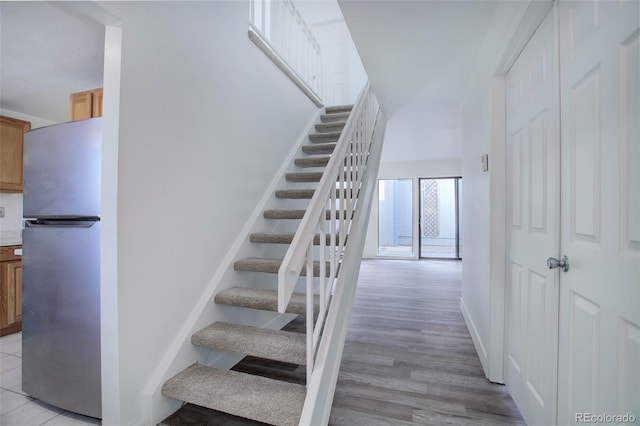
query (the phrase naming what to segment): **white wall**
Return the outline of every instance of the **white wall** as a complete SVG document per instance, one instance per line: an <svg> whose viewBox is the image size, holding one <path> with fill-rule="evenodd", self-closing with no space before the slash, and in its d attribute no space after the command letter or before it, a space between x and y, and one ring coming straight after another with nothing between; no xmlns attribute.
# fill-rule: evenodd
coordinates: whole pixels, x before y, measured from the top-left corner
<svg viewBox="0 0 640 426"><path fill-rule="evenodd" d="M460 214L465 232L465 247L463 261L463 282L462 299L466 305L469 331L475 337L476 349L487 375L487 345L489 336L490 294L489 280L490 264L490 221L491 209L489 201L490 193L490 174L482 171L480 160L482 153L488 153L490 149L490 126L489 93L478 87L481 95L465 102L465 129L464 152L462 160L463 178L465 189L465 196L461 204ZM489 158L493 165L494 158Z"/></svg>
<svg viewBox="0 0 640 426"><path fill-rule="evenodd" d="M463 123L463 112L461 106L451 105L434 105L422 100L417 100L408 104L389 119L383 152L382 162L422 161L460 159L462 155Z"/></svg>
<svg viewBox="0 0 640 426"><path fill-rule="evenodd" d="M465 235L464 242L462 294L461 309L487 377L493 381L502 381L502 371L504 311L501 304L504 297L505 234L504 223L505 170L503 109L504 105L504 86L499 75L505 71L505 64L511 58L516 30L529 5L529 1L517 2L502 2L498 5L464 101L464 131L462 155L462 169L464 192L460 214ZM481 157L483 153L489 154L489 172L482 172Z"/></svg>
<svg viewBox="0 0 640 426"><path fill-rule="evenodd" d="M5 244L12 244L21 242L22 217L23 207L22 209L23 198L21 193L0 193L0 207L4 207L5 211L5 216L0 219L0 243Z"/></svg>
<svg viewBox="0 0 640 426"><path fill-rule="evenodd" d="M143 419L141 391L197 301L293 144L316 110L312 103L248 38L248 1L229 2L169 2L101 3L103 8L122 19L122 49L118 155L117 234L117 281L119 366L112 368L120 382L120 414L110 417L122 425L156 422L160 419Z"/></svg>
<svg viewBox="0 0 640 426"><path fill-rule="evenodd" d="M101 341L102 381L102 408L103 412L102 425L114 425L120 423L120 379L119 370L120 360L118 309L118 168L118 149L121 59L122 29L118 23L114 24L111 17L105 17L103 13L99 13L98 19L105 24L105 50L103 81L104 94L103 103L103 133L101 189L101 266ZM95 5L94 11L100 8Z"/></svg>
<svg viewBox="0 0 640 426"><path fill-rule="evenodd" d="M4 115L10 117L31 122L31 130L42 127L52 125L57 123L53 121L34 116L27 113L19 112L6 109L0 108L0 115Z"/></svg>

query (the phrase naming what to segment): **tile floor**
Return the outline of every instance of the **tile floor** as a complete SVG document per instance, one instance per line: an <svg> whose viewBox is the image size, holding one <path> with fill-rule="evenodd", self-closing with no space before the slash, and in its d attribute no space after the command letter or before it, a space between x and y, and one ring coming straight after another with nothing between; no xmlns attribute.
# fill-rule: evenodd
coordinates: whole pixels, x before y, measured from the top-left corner
<svg viewBox="0 0 640 426"><path fill-rule="evenodd" d="M63 426L100 425L100 421L96 419L79 415L45 404L26 395L22 390L21 376L22 372L22 332L0 337L0 425L5 426Z"/></svg>

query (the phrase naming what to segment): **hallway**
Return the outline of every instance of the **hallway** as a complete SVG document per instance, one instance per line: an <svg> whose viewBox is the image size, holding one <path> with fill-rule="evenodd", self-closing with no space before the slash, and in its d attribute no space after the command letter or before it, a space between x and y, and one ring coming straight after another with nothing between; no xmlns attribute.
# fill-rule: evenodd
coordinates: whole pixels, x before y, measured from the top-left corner
<svg viewBox="0 0 640 426"><path fill-rule="evenodd" d="M329 424L335 426L459 425L524 425L524 421L504 386L487 382L460 311L461 262L428 260L416 261L394 260L363 260ZM264 424L188 404L162 422L163 426L224 425L244 426ZM305 367L251 357L246 357L232 369L301 384L305 382ZM304 316L299 316L283 329L304 334L305 328Z"/></svg>
<svg viewBox="0 0 640 426"><path fill-rule="evenodd" d="M517 408L504 387L487 381L460 312L461 263L456 261L363 260L330 421L330 425L403 425L418 424L489 425L524 424Z"/></svg>

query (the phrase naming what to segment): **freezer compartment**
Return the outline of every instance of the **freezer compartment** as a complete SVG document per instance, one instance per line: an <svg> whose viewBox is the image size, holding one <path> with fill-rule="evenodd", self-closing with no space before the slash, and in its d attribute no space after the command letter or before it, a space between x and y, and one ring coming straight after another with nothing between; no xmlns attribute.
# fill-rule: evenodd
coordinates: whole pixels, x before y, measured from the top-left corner
<svg viewBox="0 0 640 426"><path fill-rule="evenodd" d="M24 189L23 216L27 218L46 217L68 218L73 217L100 217L102 117L87 120L77 121L41 128L25 133L24 140Z"/></svg>
<svg viewBox="0 0 640 426"><path fill-rule="evenodd" d="M49 404L80 414L101 418L100 303L100 221L26 221L23 236L23 325L22 384L24 392Z"/></svg>

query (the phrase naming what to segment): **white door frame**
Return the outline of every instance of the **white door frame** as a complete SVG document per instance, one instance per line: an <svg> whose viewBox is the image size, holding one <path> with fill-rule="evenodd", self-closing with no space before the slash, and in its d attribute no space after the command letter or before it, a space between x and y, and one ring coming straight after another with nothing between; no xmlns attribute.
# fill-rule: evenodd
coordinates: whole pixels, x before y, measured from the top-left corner
<svg viewBox="0 0 640 426"><path fill-rule="evenodd" d="M101 336L102 418L103 424L120 424L120 389L118 332L119 334L118 317L117 242L118 151L119 135L120 80L121 70L122 26L121 20L94 2L70 2L68 6L105 26L105 42L103 86L104 90L103 111L103 132L101 190L102 194L101 241L101 306Z"/></svg>
<svg viewBox="0 0 640 426"><path fill-rule="evenodd" d="M494 73L491 84L491 143L489 155L491 162L490 187L490 203L491 207L490 226L490 319L488 380L504 384L505 370L506 330L505 325L508 307L506 303L508 258L507 253L507 225L506 204L507 196L506 173L507 168L506 151L506 75L553 5L553 0L546 1L532 1L520 21Z"/></svg>

